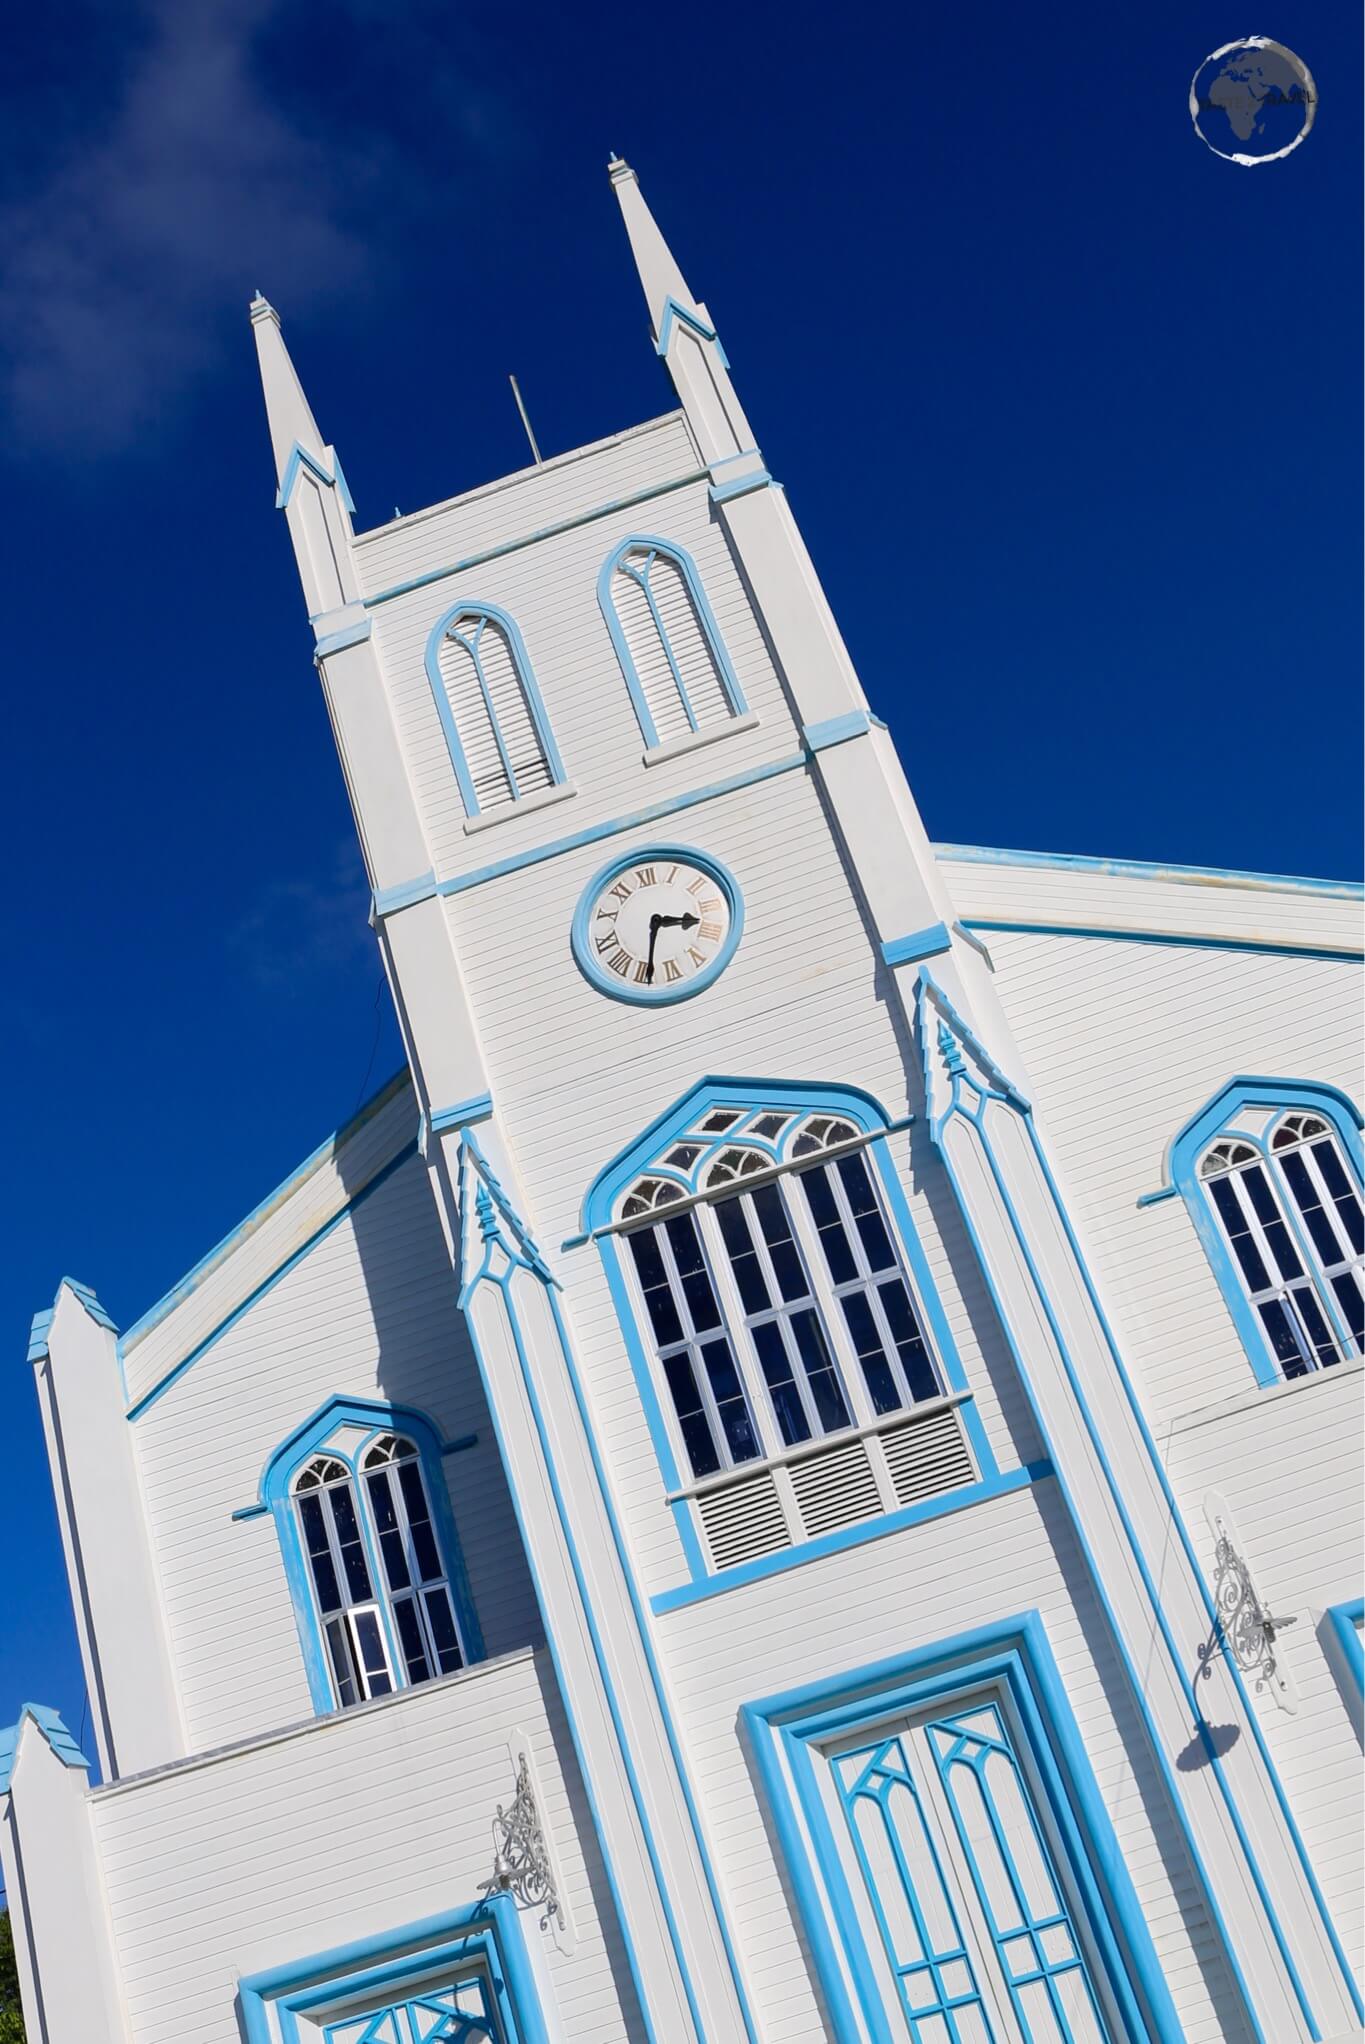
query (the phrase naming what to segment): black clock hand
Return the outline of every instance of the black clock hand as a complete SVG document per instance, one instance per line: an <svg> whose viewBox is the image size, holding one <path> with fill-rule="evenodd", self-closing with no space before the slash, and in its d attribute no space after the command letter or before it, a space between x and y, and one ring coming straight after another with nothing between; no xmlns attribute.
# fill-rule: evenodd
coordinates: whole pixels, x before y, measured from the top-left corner
<svg viewBox="0 0 1365 2044"><path fill-rule="evenodd" d="M680 927L687 931L697 924L699 918L690 912L680 916L667 915L652 917L651 922L651 929L666 927Z"/></svg>
<svg viewBox="0 0 1365 2044"><path fill-rule="evenodd" d="M659 928L667 919L655 914L650 919L650 932L645 975L645 984L652 984L654 975L654 952Z"/></svg>

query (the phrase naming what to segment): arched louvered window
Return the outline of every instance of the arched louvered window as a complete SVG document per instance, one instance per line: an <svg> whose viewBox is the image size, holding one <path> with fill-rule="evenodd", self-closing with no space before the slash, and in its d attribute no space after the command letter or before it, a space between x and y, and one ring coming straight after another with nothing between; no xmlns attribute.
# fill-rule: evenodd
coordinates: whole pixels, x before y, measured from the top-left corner
<svg viewBox="0 0 1365 2044"><path fill-rule="evenodd" d="M722 724L745 713L745 704L693 562L684 551L657 539L642 537L625 541L605 563L599 581L599 601L613 639L647 748L654 748Z"/></svg>
<svg viewBox="0 0 1365 2044"><path fill-rule="evenodd" d="M467 816L472 818L545 792L565 778L522 638L511 617L489 605L466 604L449 611L438 623L428 641L426 665Z"/></svg>
<svg viewBox="0 0 1365 2044"><path fill-rule="evenodd" d="M1281 1117L1258 1139L1229 1134L1204 1151L1198 1174L1214 1210L1238 1278L1283 1377L1292 1380L1365 1350L1365 1217L1360 1186L1329 1123L1321 1115L1289 1112Z"/></svg>

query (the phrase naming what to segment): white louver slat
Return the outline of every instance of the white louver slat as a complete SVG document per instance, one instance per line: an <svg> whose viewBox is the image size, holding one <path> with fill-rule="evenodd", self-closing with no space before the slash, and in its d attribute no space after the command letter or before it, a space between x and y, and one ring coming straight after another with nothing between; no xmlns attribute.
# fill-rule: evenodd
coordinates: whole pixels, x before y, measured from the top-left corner
<svg viewBox="0 0 1365 2044"><path fill-rule="evenodd" d="M444 638L438 663L479 812L551 786L554 777L531 711L529 700L506 631L495 621L472 614L454 622L458 636Z"/></svg>
<svg viewBox="0 0 1365 2044"><path fill-rule="evenodd" d="M669 556L641 547L628 552L612 577L612 599L658 744L730 717L733 713L725 689L721 668L694 603L681 565Z"/></svg>
<svg viewBox="0 0 1365 2044"><path fill-rule="evenodd" d="M903 1505L956 1488L975 1480L976 1472L958 1411L954 1408L881 1435L880 1442L898 1500Z"/></svg>
<svg viewBox="0 0 1365 2044"><path fill-rule="evenodd" d="M865 1442L860 1440L804 1459L792 1467L791 1478L806 1537L810 1538L882 1512L882 1501Z"/></svg>
<svg viewBox="0 0 1365 2044"><path fill-rule="evenodd" d="M791 1539L772 1475L766 1472L708 1493L699 1500L699 1511L713 1567L718 1570L728 1568L790 1546Z"/></svg>

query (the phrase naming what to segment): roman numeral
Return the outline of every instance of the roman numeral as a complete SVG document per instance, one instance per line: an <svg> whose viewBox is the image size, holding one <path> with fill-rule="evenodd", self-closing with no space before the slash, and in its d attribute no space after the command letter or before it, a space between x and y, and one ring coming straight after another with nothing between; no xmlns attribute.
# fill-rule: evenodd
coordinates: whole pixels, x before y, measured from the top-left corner
<svg viewBox="0 0 1365 2044"><path fill-rule="evenodd" d="M676 879L678 871L678 867L674 864L670 869L666 884L672 884Z"/></svg>
<svg viewBox="0 0 1365 2044"><path fill-rule="evenodd" d="M614 933L610 931L603 935L595 936L595 944L598 954L604 954L617 945L617 939Z"/></svg>
<svg viewBox="0 0 1365 2044"><path fill-rule="evenodd" d="M624 903L630 899L632 889L625 882L619 881L610 888L610 896Z"/></svg>
<svg viewBox="0 0 1365 2044"><path fill-rule="evenodd" d="M606 961L609 969L619 976L624 977L628 974L632 961L629 953L622 949L618 949L612 957Z"/></svg>
<svg viewBox="0 0 1365 2044"><path fill-rule="evenodd" d="M679 966L672 960L667 960L663 962L666 983L675 983L681 980L682 976Z"/></svg>
<svg viewBox="0 0 1365 2044"><path fill-rule="evenodd" d="M718 942L722 935L722 925L704 920L700 923L699 934L699 941L710 943Z"/></svg>
<svg viewBox="0 0 1365 2044"><path fill-rule="evenodd" d="M689 884L687 890L690 895L697 895L712 884L707 876L701 874Z"/></svg>
<svg viewBox="0 0 1365 2044"><path fill-rule="evenodd" d="M722 909L722 901L718 898L713 898L699 903L700 913L705 916L712 915Z"/></svg>
<svg viewBox="0 0 1365 2044"><path fill-rule="evenodd" d="M649 966L647 960L638 960L635 966L634 979L636 984L649 984L651 978Z"/></svg>
<svg viewBox="0 0 1365 2044"><path fill-rule="evenodd" d="M636 879L641 886L654 886L656 882L655 869L651 866L636 869Z"/></svg>
<svg viewBox="0 0 1365 2044"><path fill-rule="evenodd" d="M700 967L706 962L703 954L694 947L689 945L687 954L694 964Z"/></svg>

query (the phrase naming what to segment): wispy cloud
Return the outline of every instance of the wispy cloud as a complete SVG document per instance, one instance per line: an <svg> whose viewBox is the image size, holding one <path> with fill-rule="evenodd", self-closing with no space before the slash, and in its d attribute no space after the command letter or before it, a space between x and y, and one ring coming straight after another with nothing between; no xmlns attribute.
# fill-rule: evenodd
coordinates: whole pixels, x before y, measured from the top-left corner
<svg viewBox="0 0 1365 2044"><path fill-rule="evenodd" d="M295 312L374 280L384 237L364 232L379 187L392 187L402 139L361 116L330 124L318 101L265 62L273 41L288 42L295 24L289 0L145 0L126 9L123 70L64 79L65 105L81 112L26 191L11 175L0 213L0 388L12 443L99 453L125 446L151 424L166 418L218 361L254 288L277 292ZM341 0L325 31L334 43L361 35L367 0ZM478 121L469 106L450 126L465 149L479 150Z"/></svg>
<svg viewBox="0 0 1365 2044"><path fill-rule="evenodd" d="M275 994L297 994L316 1001L319 981L338 976L354 977L360 967L378 968L374 943L368 924L369 896L355 843L349 839L335 847L329 874L272 878L251 910L229 934L228 948L253 982Z"/></svg>

